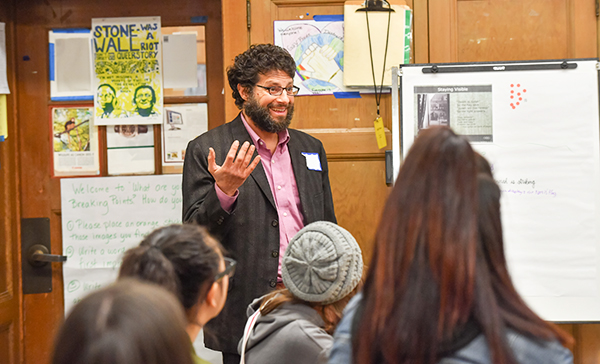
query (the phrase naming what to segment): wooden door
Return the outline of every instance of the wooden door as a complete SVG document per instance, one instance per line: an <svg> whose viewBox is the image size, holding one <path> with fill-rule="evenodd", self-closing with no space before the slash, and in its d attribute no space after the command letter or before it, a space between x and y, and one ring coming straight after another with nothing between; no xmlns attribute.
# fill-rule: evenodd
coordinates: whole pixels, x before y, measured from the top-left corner
<svg viewBox="0 0 600 364"><path fill-rule="evenodd" d="M330 95L296 97L294 118L291 127L302 130L318 138L323 142L328 158L333 199L338 223L353 234L361 246L366 260L370 259L375 232L383 207L390 189L385 182L385 160L384 150L378 149L375 137L373 123L376 116L376 102L373 94L362 94L362 99L337 99ZM234 56L243 51L251 44L273 42L273 20L301 20L311 19L315 15L344 14L344 0L310 0L306 1L286 0L250 0L250 19L243 18L245 14L223 12L224 28L229 28L230 37L225 37L226 42L234 42L225 46L224 60L231 62ZM391 99L389 95L383 95L381 102L381 111L385 126L388 143L387 149L391 149ZM227 99L227 118L232 119L238 112L232 101ZM246 4L245 0L232 0L228 6L242 8ZM412 1L408 1L408 5L412 6Z"/></svg>
<svg viewBox="0 0 600 364"><path fill-rule="evenodd" d="M429 0L428 5L428 16L417 18L415 22L415 41L419 46L418 63L497 61L579 58L597 58L596 8L593 0ZM598 363L600 359L600 324L573 324L560 326L573 335L576 341L573 351L576 364L587 364Z"/></svg>
<svg viewBox="0 0 600 364"><path fill-rule="evenodd" d="M18 166L16 159L18 148L14 132L16 128L15 115L16 96L15 91L15 32L13 18L14 3L11 1L0 8L0 21L6 24L7 73L11 94L7 95L8 139L0 143L0 363L14 364L22 362L22 327L21 320L22 316L21 303L20 267L19 263L20 252L19 215Z"/></svg>
<svg viewBox="0 0 600 364"><path fill-rule="evenodd" d="M429 0L428 34L429 42L429 62L466 62L582 58L597 57L596 12L594 0L506 0L502 1L486 0Z"/></svg>
<svg viewBox="0 0 600 364"><path fill-rule="evenodd" d="M49 88L48 30L58 28L91 28L91 18L149 16L161 16L162 27L173 26L199 25L196 20L206 16L205 31L206 36L208 96L180 97L165 98L165 103L208 102L209 127L213 127L224 123L222 42L221 1L175 0L171 1L147 0L142 2L134 0L109 0L100 2L81 0L33 0L29 1L15 1L16 65L16 76L19 81L14 90L17 96L17 119L11 140L17 143L18 152L14 150L15 164L7 164L11 171L18 175L19 193L7 200L20 205L20 213L13 216L25 218L50 218L51 253L59 255L62 251L60 180L52 177L51 165L52 151L49 120L49 106L62 104L50 101ZM63 286L61 265L54 264L52 270L52 283L53 289L51 293L23 295L22 303L23 319L23 347L25 363L47 363L51 355L54 335L63 318ZM160 129L156 140L157 159L160 155ZM101 166L102 175L106 173L106 163ZM5 175L6 166L2 165L1 174ZM0 325L0 339L4 332ZM2 234L2 240L6 236L13 232ZM160 171L160 165L158 161L156 170ZM12 248L19 246L15 241ZM85 107L91 104L81 103ZM0 345L0 352L5 352ZM102 139L102 126L100 133Z"/></svg>

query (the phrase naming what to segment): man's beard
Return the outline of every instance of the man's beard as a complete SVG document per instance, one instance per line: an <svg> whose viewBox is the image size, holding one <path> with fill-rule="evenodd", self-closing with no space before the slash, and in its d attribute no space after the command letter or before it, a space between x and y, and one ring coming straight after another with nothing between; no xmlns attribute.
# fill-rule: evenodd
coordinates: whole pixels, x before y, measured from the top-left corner
<svg viewBox="0 0 600 364"><path fill-rule="evenodd" d="M290 125L294 110L293 104L289 103L287 106L287 114L284 120L280 121L276 121L269 113L269 106L265 107L261 106L252 95L244 104L244 112L254 123L257 127L266 132L271 133L278 133L287 129Z"/></svg>

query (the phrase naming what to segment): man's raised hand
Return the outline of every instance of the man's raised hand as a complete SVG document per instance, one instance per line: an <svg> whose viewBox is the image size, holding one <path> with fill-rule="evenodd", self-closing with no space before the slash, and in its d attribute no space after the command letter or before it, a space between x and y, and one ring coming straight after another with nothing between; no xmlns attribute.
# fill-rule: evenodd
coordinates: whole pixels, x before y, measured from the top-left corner
<svg viewBox="0 0 600 364"><path fill-rule="evenodd" d="M241 147L238 154L239 141L235 140L232 145L222 166L218 166L215 161L215 152L213 148L209 148L209 154L207 159L208 163L208 169L215 180L218 187L227 195L233 196L237 190L245 181L261 160L259 155L251 161L253 154L255 150L255 146L246 141Z"/></svg>

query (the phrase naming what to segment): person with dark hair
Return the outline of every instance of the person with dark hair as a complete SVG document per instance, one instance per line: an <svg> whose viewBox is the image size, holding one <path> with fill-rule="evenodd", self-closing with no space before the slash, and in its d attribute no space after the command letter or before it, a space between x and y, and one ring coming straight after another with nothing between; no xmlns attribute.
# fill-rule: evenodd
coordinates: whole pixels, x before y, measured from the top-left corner
<svg viewBox="0 0 600 364"><path fill-rule="evenodd" d="M343 309L359 288L362 279L363 263L361 250L355 239L348 231L333 223L322 221L309 224L297 233L291 241L285 253L282 264L283 282L286 288L257 299L249 306L247 311L249 318L238 350L242 355L242 364L308 364L327 363L329 350L333 342L332 334L341 318Z"/></svg>
<svg viewBox="0 0 600 364"><path fill-rule="evenodd" d="M216 333L217 340L205 337L207 347L223 352L224 364L238 363L237 344L241 337L246 319L244 314L245 308L254 298L262 296L282 284L281 259L291 238L305 225L320 220L336 222L329 180L326 154L321 142L308 134L288 128L294 111L294 99L299 89L292 84L296 65L290 54L282 48L269 44L257 44L238 55L227 73L233 96L241 112L233 121L209 131L189 143L185 155L183 175L183 221L205 225L239 261L240 282L233 281L229 297L222 314L207 325Z"/></svg>
<svg viewBox="0 0 600 364"><path fill-rule="evenodd" d="M190 355L191 345L185 332L185 320L181 306L173 295L160 287L133 280L124 280L94 292L86 297L73 308L59 330L55 342L52 364L162 364L167 363L194 364Z"/></svg>
<svg viewBox="0 0 600 364"><path fill-rule="evenodd" d="M140 85L135 89L134 94L133 103L135 107L133 115L136 116L148 117L152 115L156 115L156 110L154 110L154 106L156 102L156 95L154 90L151 86L147 85Z"/></svg>
<svg viewBox="0 0 600 364"><path fill-rule="evenodd" d="M171 225L155 230L141 242L139 246L126 251L119 272L119 279L130 277L157 284L167 289L178 297L185 311L187 322L186 330L192 343L195 340L203 326L220 312L226 301L229 282L229 278L233 275L236 262L229 258L223 258L221 245L211 237L203 227L192 225ZM196 363L208 363L200 359L192 350L192 355Z"/></svg>
<svg viewBox="0 0 600 364"><path fill-rule="evenodd" d="M568 345L572 339L553 325L542 320L524 302L512 285L503 254L499 204L499 189L495 195L488 193L490 183L495 184L484 172L479 179L475 154L466 139L457 135L447 127L433 127L422 131L403 162L396 183L386 204L377 233L374 253L363 291L350 302L336 332L329 363L438 364L555 364L572 363L572 354L562 345Z"/></svg>

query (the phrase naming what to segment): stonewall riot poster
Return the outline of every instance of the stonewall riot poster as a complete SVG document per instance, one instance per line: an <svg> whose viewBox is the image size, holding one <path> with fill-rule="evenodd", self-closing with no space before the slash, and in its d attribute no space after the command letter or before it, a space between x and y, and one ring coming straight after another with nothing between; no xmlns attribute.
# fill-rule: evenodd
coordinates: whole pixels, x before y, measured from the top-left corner
<svg viewBox="0 0 600 364"><path fill-rule="evenodd" d="M94 77L94 112L96 125L116 125L161 124L163 119L162 59L161 54L161 29L160 17L111 18L92 19L92 42Z"/></svg>

